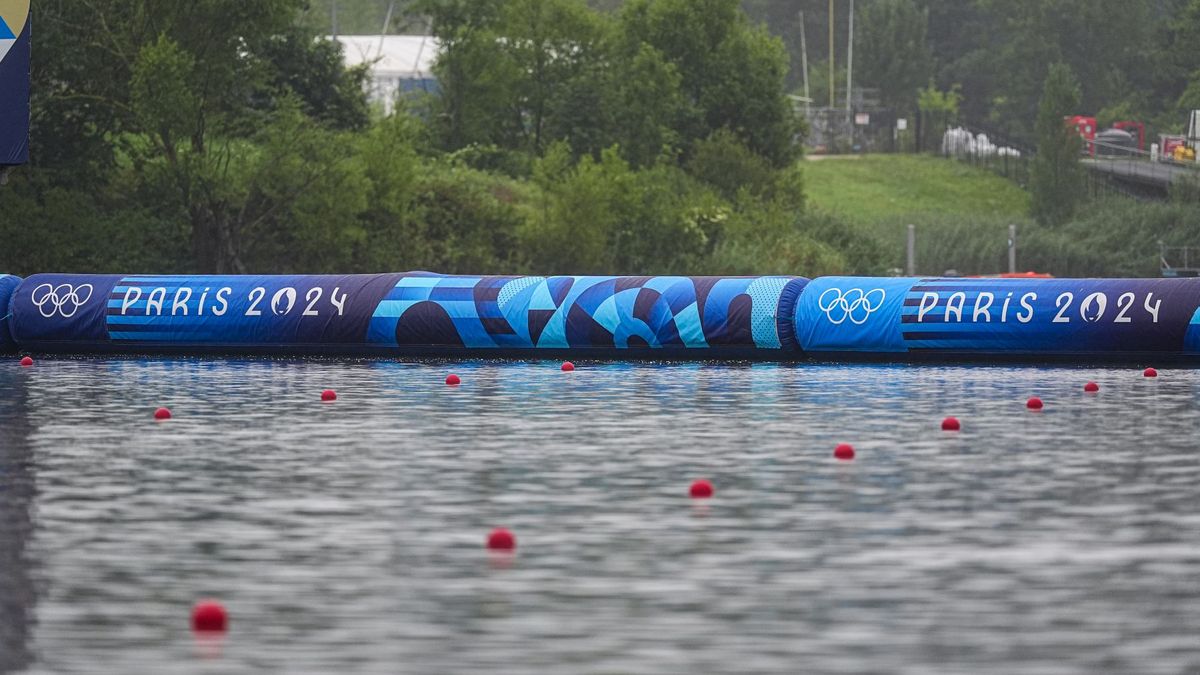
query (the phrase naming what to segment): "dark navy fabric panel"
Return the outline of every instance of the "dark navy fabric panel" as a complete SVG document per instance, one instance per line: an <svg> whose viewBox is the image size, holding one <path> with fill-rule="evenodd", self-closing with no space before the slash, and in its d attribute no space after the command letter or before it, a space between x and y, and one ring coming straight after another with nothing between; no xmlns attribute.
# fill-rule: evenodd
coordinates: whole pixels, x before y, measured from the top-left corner
<svg viewBox="0 0 1200 675"><path fill-rule="evenodd" d="M35 275L19 286L15 299L18 344L31 349L56 349L65 342L87 349L138 351L183 347L212 350L262 347L295 348L328 347L328 353L352 353L358 350L389 350L402 354L442 347L446 355L511 350L644 350L660 352L710 350L714 356L747 350L795 350L789 319L780 311L797 297L805 281L794 277L570 277L450 276L423 272L407 274L322 276L137 276Z"/></svg>
<svg viewBox="0 0 1200 675"><path fill-rule="evenodd" d="M804 290L811 281L805 278L797 278L789 281L781 292L776 317L776 323L782 347L786 350L801 350L795 328L795 309Z"/></svg>
<svg viewBox="0 0 1200 675"><path fill-rule="evenodd" d="M803 350L814 352L880 352L1008 353L1102 355L1200 352L1200 279L888 279L833 277L817 279L806 288L796 311L796 328Z"/></svg>
<svg viewBox="0 0 1200 675"><path fill-rule="evenodd" d="M0 353L10 353L16 349L16 345L10 330L11 317L10 302L11 297L21 281L19 277L8 275L0 275Z"/></svg>
<svg viewBox="0 0 1200 675"><path fill-rule="evenodd" d="M10 32L16 37L15 43L0 44L0 80L0 166L27 163L29 156L31 34L31 23L25 15L20 16L0 17L0 24L8 28L0 27L0 38L7 37ZM23 21L18 25L8 25L8 21Z"/></svg>
<svg viewBox="0 0 1200 675"><path fill-rule="evenodd" d="M394 284L399 275L301 275L292 276L124 276L113 289L106 308L106 327L111 341L130 344L189 343L221 345L330 345L363 343L373 310Z"/></svg>
<svg viewBox="0 0 1200 675"><path fill-rule="evenodd" d="M120 277L113 275L83 275L37 274L23 280L12 297L11 306L12 317L10 327L13 337L21 348L35 348L44 343L73 343L85 347L109 342L105 326L106 299Z"/></svg>
<svg viewBox="0 0 1200 675"><path fill-rule="evenodd" d="M14 336L21 346L35 349L69 341L85 348L111 345L133 351L140 348L186 344L219 347L289 345L362 345L374 308L393 287L400 275L300 276L140 276L36 275L23 282L14 297Z"/></svg>

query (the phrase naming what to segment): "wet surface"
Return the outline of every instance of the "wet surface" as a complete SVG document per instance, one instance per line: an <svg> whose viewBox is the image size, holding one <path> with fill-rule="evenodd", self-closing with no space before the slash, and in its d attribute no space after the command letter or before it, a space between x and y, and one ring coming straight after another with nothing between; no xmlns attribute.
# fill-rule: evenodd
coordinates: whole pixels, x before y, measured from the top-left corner
<svg viewBox="0 0 1200 675"><path fill-rule="evenodd" d="M0 361L0 668L42 672L423 672L1200 673L1200 371L1167 370L1151 381L1137 369L998 367L578 363L575 373L560 373L557 363L101 359L43 359L28 370ZM218 597L230 609L231 631L221 640L197 640L187 624L193 602ZM482 543L495 525L511 528L519 541L515 558L489 556ZM689 500L688 485L699 476L714 481L713 500ZM832 459L838 442L855 444L854 462ZM962 432L940 431L945 414L962 420ZM175 419L156 423L153 410L170 406ZM1034 394L1047 404L1036 414L1023 405ZM463 377L459 388L442 383L450 371ZM1082 392L1088 379L1101 383L1099 395ZM337 402L320 402L325 388L337 390Z"/></svg>

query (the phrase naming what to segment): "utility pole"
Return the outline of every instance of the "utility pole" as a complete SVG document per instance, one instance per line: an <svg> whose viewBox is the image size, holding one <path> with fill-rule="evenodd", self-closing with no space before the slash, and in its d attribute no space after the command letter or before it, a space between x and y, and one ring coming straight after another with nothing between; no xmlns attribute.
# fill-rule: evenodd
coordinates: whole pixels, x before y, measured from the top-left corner
<svg viewBox="0 0 1200 675"><path fill-rule="evenodd" d="M829 108L835 108L835 93L836 88L835 83L835 23L834 0L829 0L829 7L828 11L829 17L829 90Z"/></svg>
<svg viewBox="0 0 1200 675"><path fill-rule="evenodd" d="M392 0L388 7L380 35L377 58L382 56L384 46L385 38L390 31L390 27L396 3L395 0Z"/></svg>
<svg viewBox="0 0 1200 675"><path fill-rule="evenodd" d="M907 224L907 231L906 254L907 267L906 271L908 276L915 276L915 263L915 224Z"/></svg>
<svg viewBox="0 0 1200 675"><path fill-rule="evenodd" d="M850 0L849 13L848 44L847 77L846 109L849 113L852 108L852 81L854 38L854 0Z"/></svg>
<svg viewBox="0 0 1200 675"><path fill-rule="evenodd" d="M338 0L332 0L331 7L331 14L332 34L335 38L339 35L338 18Z"/></svg>
<svg viewBox="0 0 1200 675"><path fill-rule="evenodd" d="M802 52L802 62L803 80L805 103L805 108L806 118L810 113L810 99L809 78L805 32L804 11L799 11L800 27L800 33Z"/></svg>
<svg viewBox="0 0 1200 675"><path fill-rule="evenodd" d="M1009 273L1015 274L1017 270L1016 259L1017 231L1017 227L1014 223L1009 225L1008 252L1008 263Z"/></svg>

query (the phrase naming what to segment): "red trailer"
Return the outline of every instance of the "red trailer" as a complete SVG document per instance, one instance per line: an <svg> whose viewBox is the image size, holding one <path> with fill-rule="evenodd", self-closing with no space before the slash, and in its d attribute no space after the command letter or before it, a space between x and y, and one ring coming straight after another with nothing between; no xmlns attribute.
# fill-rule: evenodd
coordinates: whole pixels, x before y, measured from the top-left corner
<svg viewBox="0 0 1200 675"><path fill-rule="evenodd" d="M1094 117L1078 115L1066 118L1069 125L1075 127L1084 141L1086 154L1093 156L1095 155L1095 147L1094 142L1097 131L1096 118Z"/></svg>
<svg viewBox="0 0 1200 675"><path fill-rule="evenodd" d="M1145 143L1146 139L1146 126L1143 122L1133 121L1118 121L1113 124L1113 128L1119 129L1131 134L1137 139L1137 148L1141 153L1146 151Z"/></svg>

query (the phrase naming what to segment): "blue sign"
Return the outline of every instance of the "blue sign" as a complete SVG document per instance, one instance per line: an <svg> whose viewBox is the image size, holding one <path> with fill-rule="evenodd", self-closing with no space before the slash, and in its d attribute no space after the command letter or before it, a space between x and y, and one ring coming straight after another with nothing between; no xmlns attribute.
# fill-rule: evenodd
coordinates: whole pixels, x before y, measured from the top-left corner
<svg viewBox="0 0 1200 675"><path fill-rule="evenodd" d="M1200 279L1086 279L1082 280L974 279L882 279L828 276L812 281L797 304L796 331L802 349L812 352L898 352L1067 354L1177 352L1197 353L1200 349Z"/></svg>
<svg viewBox="0 0 1200 675"><path fill-rule="evenodd" d="M29 148L31 39L30 35L29 0L0 0L0 166L22 164L28 162Z"/></svg>

